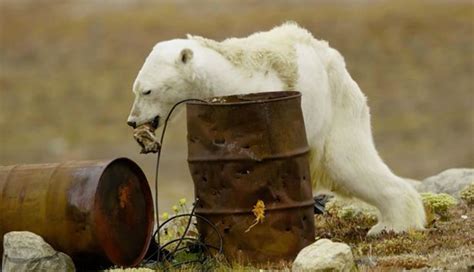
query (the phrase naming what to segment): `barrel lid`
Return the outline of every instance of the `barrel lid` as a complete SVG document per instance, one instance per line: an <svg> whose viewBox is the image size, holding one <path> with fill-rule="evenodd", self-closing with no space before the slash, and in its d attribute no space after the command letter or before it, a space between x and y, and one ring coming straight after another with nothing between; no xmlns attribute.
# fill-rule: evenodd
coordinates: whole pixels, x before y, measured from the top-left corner
<svg viewBox="0 0 474 272"><path fill-rule="evenodd" d="M126 158L120 158L112 161L106 166L100 178L95 197L94 217L96 228L96 235L105 254L114 264L124 266L134 266L140 263L144 256L147 250L151 239L154 221L153 210L153 202L151 192L146 177L137 164Z"/></svg>
<svg viewBox="0 0 474 272"><path fill-rule="evenodd" d="M281 100L285 100L297 98L301 97L301 93L296 91L270 91L268 92L263 92L243 94L238 94L234 95L213 97L206 99L207 103L199 101L198 100L194 101L187 102L188 105L201 105L224 106L230 106L248 104L253 104L273 102Z"/></svg>

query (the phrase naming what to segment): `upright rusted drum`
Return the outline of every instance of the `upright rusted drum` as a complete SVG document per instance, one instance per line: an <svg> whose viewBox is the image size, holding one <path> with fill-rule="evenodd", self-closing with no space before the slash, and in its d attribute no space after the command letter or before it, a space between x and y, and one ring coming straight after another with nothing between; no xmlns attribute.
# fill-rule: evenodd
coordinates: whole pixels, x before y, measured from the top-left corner
<svg viewBox="0 0 474 272"><path fill-rule="evenodd" d="M0 166L0 241L3 242L3 235L10 231L31 231L41 236L56 249L70 255L78 267L94 268L112 263L121 266L133 266L138 264L145 254L150 242L154 223L152 195L145 176L137 164L125 157L108 161L86 161L46 164Z"/></svg>
<svg viewBox="0 0 474 272"><path fill-rule="evenodd" d="M224 254L232 261L241 261L256 264L264 264L286 260L293 260L301 249L314 241L314 224L312 190L308 161L308 147L301 107L301 94L297 92L271 92L213 98L209 103L194 102L187 105L188 149L188 162L195 186L195 195L198 200L196 212L215 224L224 238ZM198 220L198 230L207 244L218 245L218 237L209 226ZM256 220L252 210L259 199L265 203L265 219L246 232Z"/></svg>

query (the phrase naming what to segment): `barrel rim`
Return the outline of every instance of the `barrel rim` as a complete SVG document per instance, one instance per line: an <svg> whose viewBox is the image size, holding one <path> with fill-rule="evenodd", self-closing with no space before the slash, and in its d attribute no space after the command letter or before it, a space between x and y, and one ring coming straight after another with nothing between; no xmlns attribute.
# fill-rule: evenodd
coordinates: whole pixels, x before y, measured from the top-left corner
<svg viewBox="0 0 474 272"><path fill-rule="evenodd" d="M231 106L240 105L257 104L261 104L279 101L285 100L289 100L302 97L301 92L290 90L285 90L283 91L254 92L243 94L235 94L223 96L219 96L208 98L208 102L199 101L199 100L187 102L186 105L193 105L214 106ZM217 98L221 98L241 96L246 96L268 94L274 94L277 93L283 93L288 94L282 96L268 99L264 99L248 101L232 102L214 103L210 100Z"/></svg>
<svg viewBox="0 0 474 272"><path fill-rule="evenodd" d="M155 223L154 219L153 202L153 198L150 187L146 186L145 199L146 202L151 201L149 216L150 216L149 225L147 226L147 230L148 234L142 250L136 257L133 262L129 263L124 263L120 260L116 260L110 256L110 254L106 248L102 246L101 247L104 253L111 262L117 265L122 265L128 267L133 267L138 265L142 261L145 256L147 252L152 239L153 230ZM145 174L136 162L126 157L119 157L114 159L109 160L105 160L105 163L98 179L97 187L94 198L94 202L93 217L95 222L95 214L97 205L97 201L99 201L99 197L97 191L98 188L106 169L111 165L118 162L123 161L130 165L137 170L137 174L143 177L148 186L148 181ZM105 235L99 232L96 227L95 233L100 241L101 237ZM96 226L98 224L93 224ZM99 244L102 245L102 243Z"/></svg>
<svg viewBox="0 0 474 272"><path fill-rule="evenodd" d="M283 210L290 210L310 208L314 207L314 200L311 198L307 198L309 199L299 202L285 203L279 204L275 204L264 208L266 213L271 212L279 212ZM199 206L196 210L196 214L215 215L230 215L249 214L253 214L253 210L249 208L237 208L233 209L229 208L218 209L212 208L199 208Z"/></svg>

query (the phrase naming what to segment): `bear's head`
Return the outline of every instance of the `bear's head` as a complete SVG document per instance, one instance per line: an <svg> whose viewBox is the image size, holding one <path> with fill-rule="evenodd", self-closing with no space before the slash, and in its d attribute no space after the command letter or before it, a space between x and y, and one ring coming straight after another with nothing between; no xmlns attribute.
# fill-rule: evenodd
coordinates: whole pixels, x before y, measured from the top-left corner
<svg viewBox="0 0 474 272"><path fill-rule="evenodd" d="M193 43L188 40L173 40L159 43L158 43L146 59L133 85L133 91L135 98L127 123L134 128L143 124L149 123L156 128L162 125L161 121L168 113L171 109L173 105L179 101L193 96L193 82L195 78L193 66Z"/></svg>

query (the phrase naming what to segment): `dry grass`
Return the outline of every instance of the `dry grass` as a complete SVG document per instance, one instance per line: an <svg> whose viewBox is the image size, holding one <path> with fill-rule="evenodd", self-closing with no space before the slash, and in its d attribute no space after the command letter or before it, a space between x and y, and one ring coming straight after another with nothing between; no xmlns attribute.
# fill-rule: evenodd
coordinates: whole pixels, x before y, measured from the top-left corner
<svg viewBox="0 0 474 272"><path fill-rule="evenodd" d="M436 220L426 231L415 231L402 234L383 233L376 237L366 237L367 231L375 222L372 217L359 213L352 217L341 218L335 211L315 216L316 230L317 239L324 238L349 244L357 264L359 271L397 271L409 269L425 269L466 271L474 265L474 219L474 206L461 203L448 210L447 221ZM282 263L259 267L254 267L237 263L230 266L224 261L218 259L207 264L205 270L220 271L260 271L260 269L271 269L268 271L291 271L291 263ZM192 265L170 270L171 271L193 271L202 270L201 266ZM127 271L133 272L150 271L144 268L140 270L132 269L115 269L110 271L118 272Z"/></svg>
<svg viewBox="0 0 474 272"><path fill-rule="evenodd" d="M424 267L450 269L465 269L470 265L474 265L474 219L474 208L462 203L448 210L447 221L437 220L425 231L415 231L402 234L385 233L375 237L366 237L366 233L375 222L372 218L361 215L352 218L342 219L334 214L319 215L315 217L316 225L316 235L320 238L326 238L336 241L342 241L350 245L361 270L376 271L385 267L411 269Z"/></svg>
<svg viewBox="0 0 474 272"><path fill-rule="evenodd" d="M256 267L240 264L242 263L234 263L230 265L225 262L221 260L214 260L214 261L201 265L196 264L184 265L180 267L175 268L169 267L166 269L162 268L158 269L158 271L186 272L201 271L208 271L231 272L242 272L265 271L278 271L287 272L291 271L291 263L285 262L280 263L276 264L270 264L266 266ZM113 272L140 272L157 271L157 269L153 268L140 267L138 268L114 268L103 271L106 272L108 271Z"/></svg>

